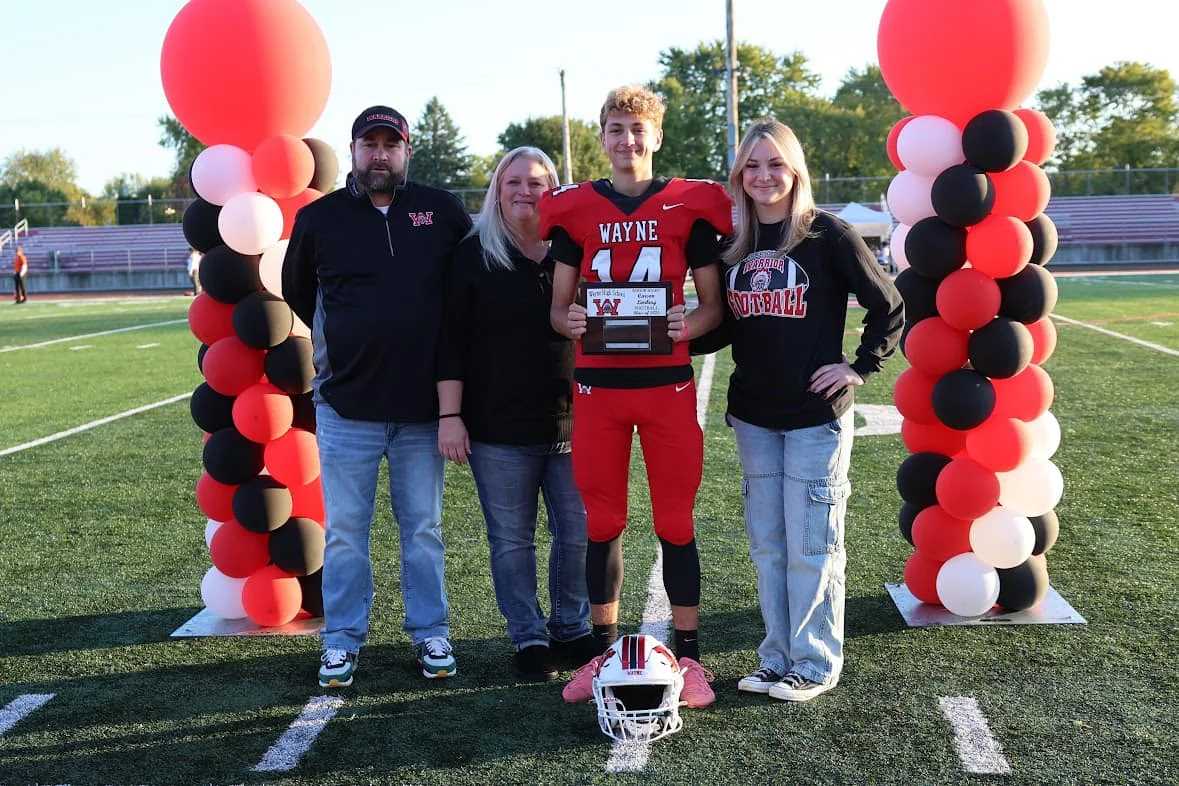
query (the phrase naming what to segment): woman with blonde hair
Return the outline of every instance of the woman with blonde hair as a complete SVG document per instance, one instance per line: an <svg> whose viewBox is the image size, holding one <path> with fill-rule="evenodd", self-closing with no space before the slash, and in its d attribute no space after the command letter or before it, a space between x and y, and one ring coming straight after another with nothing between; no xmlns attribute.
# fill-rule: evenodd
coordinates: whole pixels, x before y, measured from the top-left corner
<svg viewBox="0 0 1179 786"><path fill-rule="evenodd" d="M552 680L557 676L555 653L576 664L589 657L592 644L585 573L587 536L585 510L574 482L571 461L573 342L555 332L549 322L554 262L541 238L537 204L543 194L559 185L554 165L542 150L522 146L507 153L495 168L482 209L469 236L456 248L448 285L438 360L439 451L453 463L471 465L486 523L493 581L498 606L506 620L518 674L529 680ZM545 615L537 600L536 534L539 497L543 496L552 543L549 556L549 615Z"/></svg>
<svg viewBox="0 0 1179 786"><path fill-rule="evenodd" d="M853 427L853 388L864 383L896 349L904 321L903 300L866 245L847 223L816 207L802 148L792 129L773 119L754 121L738 149L728 183L736 210L734 234L724 256L725 319L720 328L693 343L693 352L710 352L731 343L735 368L730 379L726 420L734 429L743 478L745 526L758 579L759 598L766 634L759 648L760 666L738 683L739 690L802 702L834 687L842 669L845 578L844 528ZM849 294L854 294L866 314L854 361L849 362L842 349Z"/></svg>

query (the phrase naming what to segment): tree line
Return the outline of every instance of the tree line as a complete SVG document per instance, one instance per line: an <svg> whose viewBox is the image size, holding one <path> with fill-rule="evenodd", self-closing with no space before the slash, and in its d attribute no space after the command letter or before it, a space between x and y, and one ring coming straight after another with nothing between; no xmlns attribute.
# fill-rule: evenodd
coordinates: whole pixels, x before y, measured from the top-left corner
<svg viewBox="0 0 1179 786"><path fill-rule="evenodd" d="M782 55L757 45L738 45L738 112L742 127L757 117L774 116L794 128L805 150L812 178L879 178L866 198L874 200L895 171L883 143L891 127L907 113L890 94L876 65L849 69L831 98L819 94L821 80L801 51ZM1145 63L1117 62L1073 84L1064 83L1037 92L1033 105L1054 120L1059 140L1048 171L1169 168L1179 166L1179 107L1176 82L1168 72ZM63 150L15 152L0 165L0 222L16 197L24 204L47 202L69 203L56 212L56 220L42 221L33 208L21 211L33 224L96 224L178 220L180 215L165 215L166 205L120 204L194 197L188 178L189 166L203 147L171 116L159 118L160 144L175 153L170 175L150 178L129 172L110 179L97 199L76 186L76 167ZM670 48L660 54L660 78L647 84L667 102L664 145L655 162L659 175L727 179L727 133L724 42L719 40L690 49ZM563 171L561 116L531 117L509 124L497 138L500 150L488 156L470 153L461 130L438 97L432 97L412 127L411 179L453 190L485 188L502 152L521 145L539 146ZM598 121L570 118L570 167L575 182L606 176L610 167L598 144ZM1053 178L1054 193L1124 193L1124 181L1074 183L1067 174ZM1153 191L1176 190L1169 172L1156 183L1140 178L1136 188ZM827 192L836 202L860 197Z"/></svg>

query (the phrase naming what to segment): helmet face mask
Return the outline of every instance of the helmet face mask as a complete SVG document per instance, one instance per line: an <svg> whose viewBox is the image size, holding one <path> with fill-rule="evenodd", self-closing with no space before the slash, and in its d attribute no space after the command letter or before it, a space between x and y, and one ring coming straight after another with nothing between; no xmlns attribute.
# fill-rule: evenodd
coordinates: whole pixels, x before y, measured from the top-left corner
<svg viewBox="0 0 1179 786"><path fill-rule="evenodd" d="M653 637L638 634L622 637L608 650L599 667L593 682L593 692L598 711L599 726L606 735L616 740L649 742L680 730L683 724L679 712L679 698L683 682L678 662L666 646Z"/></svg>

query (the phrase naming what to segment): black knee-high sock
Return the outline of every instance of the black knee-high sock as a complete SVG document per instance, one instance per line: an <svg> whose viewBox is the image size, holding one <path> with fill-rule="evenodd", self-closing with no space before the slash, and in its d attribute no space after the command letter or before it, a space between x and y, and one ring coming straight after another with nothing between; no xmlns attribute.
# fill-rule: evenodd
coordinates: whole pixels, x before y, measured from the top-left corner
<svg viewBox="0 0 1179 786"><path fill-rule="evenodd" d="M677 658L681 658L688 657L699 662L700 654L698 636L698 630L685 630L675 629L675 653Z"/></svg>
<svg viewBox="0 0 1179 786"><path fill-rule="evenodd" d="M603 653L618 640L618 623L612 623L610 624L593 624L592 629L593 638L599 653Z"/></svg>
<svg viewBox="0 0 1179 786"><path fill-rule="evenodd" d="M603 542L588 541L586 558L586 574L588 595L591 604L600 605L619 601L623 578L623 563L621 534L609 541Z"/></svg>

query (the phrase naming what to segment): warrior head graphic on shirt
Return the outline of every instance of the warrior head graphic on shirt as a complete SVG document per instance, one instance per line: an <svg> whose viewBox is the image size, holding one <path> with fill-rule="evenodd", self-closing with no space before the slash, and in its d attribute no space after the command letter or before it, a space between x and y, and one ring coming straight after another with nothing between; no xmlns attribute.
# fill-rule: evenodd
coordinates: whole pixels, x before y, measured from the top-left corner
<svg viewBox="0 0 1179 786"><path fill-rule="evenodd" d="M775 251L758 251L747 256L727 271L727 298L733 313L738 319L756 316L768 316L794 318L805 318L807 307L805 296L810 282L805 270L790 257Z"/></svg>

